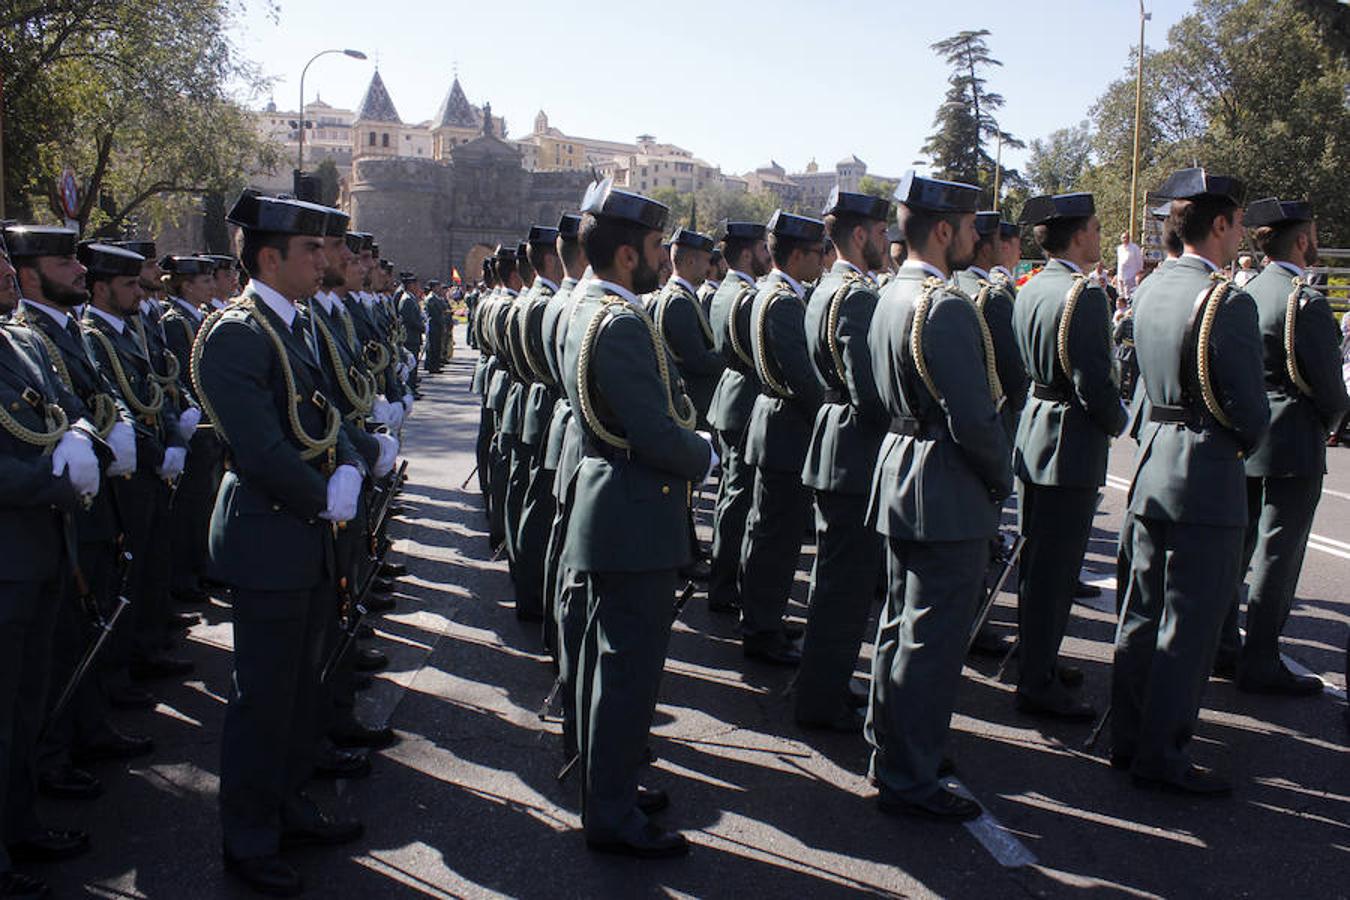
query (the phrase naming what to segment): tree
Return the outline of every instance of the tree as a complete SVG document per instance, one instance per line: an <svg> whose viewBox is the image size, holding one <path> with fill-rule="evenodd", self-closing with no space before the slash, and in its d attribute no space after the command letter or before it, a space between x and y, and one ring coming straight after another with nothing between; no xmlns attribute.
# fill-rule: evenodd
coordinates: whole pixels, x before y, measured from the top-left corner
<svg viewBox="0 0 1350 900"><path fill-rule="evenodd" d="M68 167L80 178L81 197L75 220L101 234L117 233L133 218L171 219L212 192L233 193L246 182L247 173L275 167L277 151L259 137L249 114L229 91L233 83L257 89L262 83L252 66L236 58L228 33L238 0L89 0L85 2L40 3L23 13L23 27L0 31L0 66L7 74L5 102L5 182L7 207L15 214L34 218L42 210L60 218L59 178Z"/></svg>
<svg viewBox="0 0 1350 900"><path fill-rule="evenodd" d="M336 165L331 157L327 157L316 166L313 173L319 180L319 203L331 207L337 205L340 193L340 177Z"/></svg>
<svg viewBox="0 0 1350 900"><path fill-rule="evenodd" d="M1033 139L1030 145L1030 154L1026 164L1026 177L1031 188L1038 194L1057 194L1072 191L1089 162L1091 154L1091 135L1088 123L1086 119L1076 126L1056 130L1043 139Z"/></svg>
<svg viewBox="0 0 1350 900"><path fill-rule="evenodd" d="M722 186L706 186L696 193L680 192L671 187L656 188L648 196L670 207L669 227L690 227L691 215L696 199L699 220L705 233L711 233L719 223L728 220L766 222L779 205L777 198L770 194L738 191Z"/></svg>
<svg viewBox="0 0 1350 900"><path fill-rule="evenodd" d="M985 149L985 141L1000 141L1009 148L1023 148L1025 144L1000 128L994 115L1004 104L1003 96L987 89L987 80L982 73L991 67L1002 66L1000 61L993 58L984 39L992 33L985 29L964 31L930 46L952 69L948 79L949 88L934 118L935 132L929 136L922 149L929 157L939 177L980 186L992 197L997 162ZM1020 177L1017 171L1003 168L1000 180L1006 185L1018 182Z"/></svg>

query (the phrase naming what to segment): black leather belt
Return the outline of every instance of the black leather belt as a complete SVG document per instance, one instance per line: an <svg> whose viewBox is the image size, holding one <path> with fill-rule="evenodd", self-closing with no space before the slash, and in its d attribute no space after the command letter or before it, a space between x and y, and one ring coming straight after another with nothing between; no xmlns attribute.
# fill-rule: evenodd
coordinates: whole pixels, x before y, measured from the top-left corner
<svg viewBox="0 0 1350 900"><path fill-rule="evenodd" d="M1032 393L1035 398L1060 403L1068 403L1072 402L1072 395L1068 390L1058 387L1033 382Z"/></svg>
<svg viewBox="0 0 1350 900"><path fill-rule="evenodd" d="M846 390L837 388L826 388L823 394L823 402L830 404L850 405L851 399Z"/></svg>
<svg viewBox="0 0 1350 900"><path fill-rule="evenodd" d="M1195 418L1187 407L1156 404L1152 404L1149 410L1149 420L1155 423L1178 424L1185 424L1191 422Z"/></svg>
<svg viewBox="0 0 1350 900"><path fill-rule="evenodd" d="M896 416L891 419L888 431L896 435L934 439L939 439L945 436L947 432L944 423L925 422L911 416Z"/></svg>

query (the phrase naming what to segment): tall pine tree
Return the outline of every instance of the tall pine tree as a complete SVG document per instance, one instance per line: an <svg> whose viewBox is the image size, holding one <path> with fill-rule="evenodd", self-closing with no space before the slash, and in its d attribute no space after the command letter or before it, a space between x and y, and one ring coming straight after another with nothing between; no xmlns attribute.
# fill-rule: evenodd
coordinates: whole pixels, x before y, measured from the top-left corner
<svg viewBox="0 0 1350 900"><path fill-rule="evenodd" d="M981 186L992 199L996 161L986 147L986 142L997 142L1001 136L1005 148L1022 148L1024 144L998 126L995 113L1004 106L1004 97L988 89L984 71L1003 64L991 55L985 40L992 32L982 29L977 31L966 30L930 46L952 69L948 79L949 88L934 118L935 132L929 136L921 151L929 156L937 177ZM1003 168L1002 185L1005 189L1021 183L1020 175L1014 170Z"/></svg>

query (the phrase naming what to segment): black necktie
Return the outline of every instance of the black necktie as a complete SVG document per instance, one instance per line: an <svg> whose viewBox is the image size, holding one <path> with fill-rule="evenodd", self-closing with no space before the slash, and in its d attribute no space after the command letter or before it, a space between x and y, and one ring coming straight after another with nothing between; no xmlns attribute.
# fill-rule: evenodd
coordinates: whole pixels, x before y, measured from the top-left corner
<svg viewBox="0 0 1350 900"><path fill-rule="evenodd" d="M66 330L75 342L77 346L83 347L82 335L80 329L73 316L67 315L66 326Z"/></svg>

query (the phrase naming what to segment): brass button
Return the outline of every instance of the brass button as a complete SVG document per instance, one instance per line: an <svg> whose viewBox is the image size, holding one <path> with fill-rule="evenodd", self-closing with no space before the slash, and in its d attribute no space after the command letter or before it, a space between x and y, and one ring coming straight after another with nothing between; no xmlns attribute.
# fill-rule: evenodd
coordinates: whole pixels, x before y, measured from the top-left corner
<svg viewBox="0 0 1350 900"><path fill-rule="evenodd" d="M271 506L272 511L277 512L281 510L281 504L277 503L273 503Z"/></svg>
<svg viewBox="0 0 1350 900"><path fill-rule="evenodd" d="M661 489L663 495L667 495L670 493L670 489L669 485L663 485Z"/></svg>
<svg viewBox="0 0 1350 900"><path fill-rule="evenodd" d="M11 403L10 406L11 411L17 411L20 409L20 405L17 401Z"/></svg>

